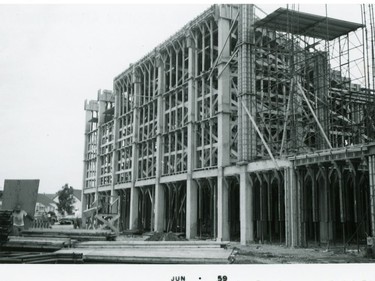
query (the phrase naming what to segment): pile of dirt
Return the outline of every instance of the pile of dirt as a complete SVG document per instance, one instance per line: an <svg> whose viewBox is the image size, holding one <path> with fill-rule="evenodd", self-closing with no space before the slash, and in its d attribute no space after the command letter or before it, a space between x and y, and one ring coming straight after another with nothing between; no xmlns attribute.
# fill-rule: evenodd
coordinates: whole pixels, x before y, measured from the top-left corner
<svg viewBox="0 0 375 281"><path fill-rule="evenodd" d="M165 233L155 232L154 234L145 240L146 241L188 241L184 238L180 237L174 233L170 232L169 233Z"/></svg>

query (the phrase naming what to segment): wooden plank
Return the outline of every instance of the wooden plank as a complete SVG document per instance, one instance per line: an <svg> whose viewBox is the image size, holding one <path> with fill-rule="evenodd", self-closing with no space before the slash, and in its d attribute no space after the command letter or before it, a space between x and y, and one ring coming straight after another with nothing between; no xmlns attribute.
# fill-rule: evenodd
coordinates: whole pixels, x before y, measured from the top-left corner
<svg viewBox="0 0 375 281"><path fill-rule="evenodd" d="M106 241L113 238L110 236L101 236L87 235L63 234L58 234L55 233L51 234L46 234L45 237L66 237L77 240L78 241L88 241L92 240L99 241ZM31 233L25 234L23 233L23 235L27 235L29 237L40 237L40 233L36 234Z"/></svg>
<svg viewBox="0 0 375 281"><path fill-rule="evenodd" d="M181 263L198 264L207 263L205 264L224 263L228 263L228 259L231 253L231 250L217 249L205 249L203 250L199 248L194 249L178 248L161 248L150 250L146 248L130 249L125 250L111 249L97 249L82 248L78 249L63 249L56 252L59 253L82 253L85 262L100 262L123 263L170 264L177 264Z"/></svg>
<svg viewBox="0 0 375 281"><path fill-rule="evenodd" d="M22 240L22 241L25 240L33 241L36 240L40 241L44 239L47 239L49 241L57 241L70 242L71 240L70 238L66 238L60 237L61 238L47 237L49 238L43 237L36 237L38 236L32 237L14 236L9 236L9 241Z"/></svg>
<svg viewBox="0 0 375 281"><path fill-rule="evenodd" d="M39 180L4 180L4 187L2 207L3 210L12 210L19 204L23 210L25 210L29 215L34 216L35 208L36 203L37 199L39 184ZM27 218L25 220L25 229L28 229L30 227L32 222Z"/></svg>
<svg viewBox="0 0 375 281"><path fill-rule="evenodd" d="M73 235L80 236L78 235L91 236L110 236L115 234L109 230L93 230L73 229L66 230L54 229L30 229L28 230L23 232L23 234L40 234L43 236L47 234L66 235Z"/></svg>
<svg viewBox="0 0 375 281"><path fill-rule="evenodd" d="M216 242L196 241L110 241L106 242L94 241L84 242L78 244L77 247L178 247L185 248L183 247L212 248L224 248L229 244L225 243Z"/></svg>

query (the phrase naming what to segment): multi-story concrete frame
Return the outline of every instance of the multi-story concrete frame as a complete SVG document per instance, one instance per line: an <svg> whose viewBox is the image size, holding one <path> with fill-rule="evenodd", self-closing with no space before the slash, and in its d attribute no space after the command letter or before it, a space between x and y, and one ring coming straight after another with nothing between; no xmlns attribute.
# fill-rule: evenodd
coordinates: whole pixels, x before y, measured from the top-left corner
<svg viewBox="0 0 375 281"><path fill-rule="evenodd" d="M99 197L106 198L108 204L119 196L122 202L120 225L121 229L186 232L188 238L209 237L221 240L239 240L244 244L254 240L283 241L289 245L306 245L308 241L326 242L343 240L344 245L357 234L358 242L367 233L374 233L374 211L373 147L367 144L375 138L369 122L372 117L371 108L373 101L368 78L362 87L352 77L350 64L368 62L364 55L351 59L350 34L363 25L280 9L260 21L253 5L214 5L144 57L114 79L114 93L107 91L99 92L98 101L89 101L85 106L87 116L84 182L84 208L89 208ZM353 49L363 48L365 42L359 42Z"/></svg>

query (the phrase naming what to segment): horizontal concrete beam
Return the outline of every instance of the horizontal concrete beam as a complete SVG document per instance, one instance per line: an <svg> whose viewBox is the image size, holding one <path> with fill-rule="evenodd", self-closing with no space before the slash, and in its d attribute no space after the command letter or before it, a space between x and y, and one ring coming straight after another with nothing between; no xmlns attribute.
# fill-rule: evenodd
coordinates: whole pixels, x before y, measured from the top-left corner
<svg viewBox="0 0 375 281"><path fill-rule="evenodd" d="M115 190L124 189L131 188L131 184L132 186L131 182L127 182L127 183L116 184L114 188Z"/></svg>
<svg viewBox="0 0 375 281"><path fill-rule="evenodd" d="M88 194L95 193L96 192L96 188L85 188L83 191L84 194Z"/></svg>
<svg viewBox="0 0 375 281"><path fill-rule="evenodd" d="M192 174L192 178L195 179L203 178L216 177L218 176L218 170L216 169L210 169L206 170L194 171Z"/></svg>
<svg viewBox="0 0 375 281"><path fill-rule="evenodd" d="M274 161L270 160L261 160L263 161L258 161L249 163L247 166L247 172L251 173L252 172L264 171L277 169L277 168ZM287 168L292 166L292 164L289 160L277 159L276 160L275 160L279 168Z"/></svg>
<svg viewBox="0 0 375 281"><path fill-rule="evenodd" d="M112 186L110 185L106 186L104 186L98 187L98 192L111 191L112 190Z"/></svg>
<svg viewBox="0 0 375 281"><path fill-rule="evenodd" d="M299 155L294 157L290 157L289 160L294 162L295 167L296 166L312 164L335 161L344 161L348 159L362 158L364 156L368 155L369 151L367 146L359 145L361 146L351 146L346 148L321 151L303 155ZM374 151L375 153L375 148Z"/></svg>
<svg viewBox="0 0 375 281"><path fill-rule="evenodd" d="M187 174L185 173L181 174L179 174L168 176L164 176L160 178L160 183L167 183L171 182L182 181L187 180Z"/></svg>
<svg viewBox="0 0 375 281"><path fill-rule="evenodd" d="M140 180L137 180L135 183L135 187L138 187L150 185L155 185L156 183L156 179L154 178L150 179Z"/></svg>

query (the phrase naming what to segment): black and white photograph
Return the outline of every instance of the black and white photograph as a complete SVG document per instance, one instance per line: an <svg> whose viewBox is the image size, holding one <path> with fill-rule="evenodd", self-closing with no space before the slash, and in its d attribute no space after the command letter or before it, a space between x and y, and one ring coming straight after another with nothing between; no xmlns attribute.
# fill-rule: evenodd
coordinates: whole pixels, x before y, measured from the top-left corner
<svg viewBox="0 0 375 281"><path fill-rule="evenodd" d="M122 280L195 281L342 280L375 281L375 8L371 3L214 3L140 3L0 2L0 278L5 281L50 279L55 280L100 280L114 278Z"/></svg>

